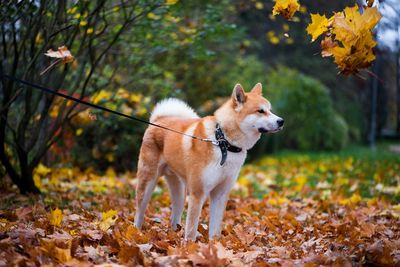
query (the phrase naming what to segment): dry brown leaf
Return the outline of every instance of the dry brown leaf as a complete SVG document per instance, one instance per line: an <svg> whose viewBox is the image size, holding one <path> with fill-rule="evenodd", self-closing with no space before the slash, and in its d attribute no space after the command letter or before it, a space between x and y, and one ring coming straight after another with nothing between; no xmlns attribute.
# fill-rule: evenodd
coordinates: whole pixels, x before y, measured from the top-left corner
<svg viewBox="0 0 400 267"><path fill-rule="evenodd" d="M61 59L64 64L72 62L74 59L74 58L71 53L66 46L60 46L57 51L52 51L54 50L50 49L44 54L49 57Z"/></svg>

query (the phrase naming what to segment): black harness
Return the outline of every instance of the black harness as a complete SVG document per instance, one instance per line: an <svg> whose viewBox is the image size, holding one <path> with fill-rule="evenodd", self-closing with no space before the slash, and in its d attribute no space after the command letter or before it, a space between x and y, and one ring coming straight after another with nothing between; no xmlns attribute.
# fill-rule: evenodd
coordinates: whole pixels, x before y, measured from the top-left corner
<svg viewBox="0 0 400 267"><path fill-rule="evenodd" d="M220 163L221 167L225 162L227 158L227 151L233 152L234 153L238 153L242 151L242 148L237 147L229 143L226 139L222 130L222 129L218 123L216 125L215 137L218 142L218 146L220 147L222 155L222 158Z"/></svg>

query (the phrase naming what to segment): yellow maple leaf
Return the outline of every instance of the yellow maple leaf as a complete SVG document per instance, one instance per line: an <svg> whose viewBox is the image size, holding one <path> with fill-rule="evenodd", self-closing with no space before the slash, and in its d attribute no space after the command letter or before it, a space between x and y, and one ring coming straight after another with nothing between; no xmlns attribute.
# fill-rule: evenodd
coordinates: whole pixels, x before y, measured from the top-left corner
<svg viewBox="0 0 400 267"><path fill-rule="evenodd" d="M328 31L328 22L329 22L325 15L315 14L311 14L311 18L312 22L308 25L307 30L307 31L312 37L312 42L316 40L319 36L327 31Z"/></svg>
<svg viewBox="0 0 400 267"><path fill-rule="evenodd" d="M306 183L307 181L307 177L303 175L297 175L294 179L295 182L296 180L297 186L295 186L294 190L296 191L300 191Z"/></svg>
<svg viewBox="0 0 400 267"><path fill-rule="evenodd" d="M362 16L363 24L364 28L371 29L373 29L378 23L382 17L382 16L376 7L372 7L374 8L367 8L363 14Z"/></svg>
<svg viewBox="0 0 400 267"><path fill-rule="evenodd" d="M165 3L167 5L174 5L180 0L166 0Z"/></svg>
<svg viewBox="0 0 400 267"><path fill-rule="evenodd" d="M34 184L41 190L43 190L43 184L41 180L41 178L38 174L34 174L33 176Z"/></svg>
<svg viewBox="0 0 400 267"><path fill-rule="evenodd" d="M111 209L106 212L102 212L102 220L99 224L100 229L104 231L108 230L116 221L118 218L118 211Z"/></svg>
<svg viewBox="0 0 400 267"><path fill-rule="evenodd" d="M363 14L360 14L357 6L353 7L346 7L344 11L339 13L335 14L333 21L332 33L335 34L335 39L349 45L353 42L357 42L361 38L360 33L368 33L372 36L371 30L376 26L382 16L376 8L367 8Z"/></svg>
<svg viewBox="0 0 400 267"><path fill-rule="evenodd" d="M290 202L290 200L288 198L279 196L274 196L276 197L271 197L266 200L267 203L272 206L279 206L286 203Z"/></svg>
<svg viewBox="0 0 400 267"><path fill-rule="evenodd" d="M91 101L95 104L96 104L103 100L107 100L112 96L112 92L104 90L102 90L100 91L93 96L91 97Z"/></svg>
<svg viewBox="0 0 400 267"><path fill-rule="evenodd" d="M297 0L276 0L275 3L272 14L275 16L279 14L282 14L286 19L290 19L294 16L295 12L299 10L300 9L300 5Z"/></svg>
<svg viewBox="0 0 400 267"><path fill-rule="evenodd" d="M59 227L61 224L63 216L62 212L58 207L50 212L49 218L50 222L51 225Z"/></svg>
<svg viewBox="0 0 400 267"><path fill-rule="evenodd" d="M381 15L377 8L366 7L365 11L362 15L356 5L352 7L346 7L343 12L335 13L332 17L328 19L324 16L316 15L312 18L313 22L308 26L307 31L312 36L313 40L325 32L329 32L323 41L321 41L321 53L323 57L332 56L339 69L342 74L352 74L356 73L361 69L369 67L375 59L375 55L373 49L376 45L372 32L372 30L381 19ZM351 161L348 169L352 169Z"/></svg>
<svg viewBox="0 0 400 267"><path fill-rule="evenodd" d="M51 172L51 169L40 163L36 168L35 170L35 174L42 176L42 177L45 176Z"/></svg>
<svg viewBox="0 0 400 267"><path fill-rule="evenodd" d="M129 98L130 101L134 103L138 103L142 100L142 96L141 94L133 93L132 93Z"/></svg>
<svg viewBox="0 0 400 267"><path fill-rule="evenodd" d="M359 203L362 199L360 195L357 193L353 194L350 198L343 199L338 202L342 205L348 205L355 204Z"/></svg>
<svg viewBox="0 0 400 267"><path fill-rule="evenodd" d="M358 6L352 7L346 7L344 12L340 12L334 15L332 28L332 32L335 36L335 39L339 41L348 43L353 41L357 37L357 33L361 26L360 21L361 23L361 16L358 11Z"/></svg>

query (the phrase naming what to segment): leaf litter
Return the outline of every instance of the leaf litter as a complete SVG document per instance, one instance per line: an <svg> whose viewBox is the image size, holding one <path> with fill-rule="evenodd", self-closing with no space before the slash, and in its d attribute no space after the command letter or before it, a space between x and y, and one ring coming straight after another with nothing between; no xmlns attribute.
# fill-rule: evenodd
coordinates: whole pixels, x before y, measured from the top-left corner
<svg viewBox="0 0 400 267"><path fill-rule="evenodd" d="M381 183L383 188L396 185L388 185L385 174L395 179L400 167L397 162L367 162L351 158L344 159L334 158L317 160L299 157L278 159L268 157L256 163L245 167L227 205L221 238L213 241L208 240L208 204L203 208L197 242L183 242L184 228L180 227L176 232L169 227L170 209L170 200L165 184L161 178L148 209L143 229L139 230L132 225L135 212L134 189L136 181L132 172L109 177L73 168L73 176L67 169L45 169L41 166L36 174L41 176L43 196L20 196L11 185L2 189L2 206L0 212L0 266L51 265L73 266L77 265L88 266L247 266L348 266L368 264L383 266L400 265L400 207L396 202L396 196L389 196L381 191L373 191L375 196L365 197L362 191L364 181L362 177L373 171L374 183ZM321 181L316 183L312 178L317 175ZM350 186L355 190L351 192L345 192Z"/></svg>

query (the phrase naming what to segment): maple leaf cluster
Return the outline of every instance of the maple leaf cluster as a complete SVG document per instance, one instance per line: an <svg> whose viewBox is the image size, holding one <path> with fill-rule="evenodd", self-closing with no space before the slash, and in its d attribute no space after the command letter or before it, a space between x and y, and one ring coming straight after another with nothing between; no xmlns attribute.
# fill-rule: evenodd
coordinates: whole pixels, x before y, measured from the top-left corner
<svg viewBox="0 0 400 267"><path fill-rule="evenodd" d="M202 211L197 242L183 243L183 226L174 232L169 225L171 199L162 178L156 189L156 193L147 212L143 229L139 230L132 225L135 212L134 188L136 181L132 172L118 175L110 168L104 175L98 175L91 170L81 171L77 168L50 168L40 165L35 171L36 178L42 181L40 186L45 195L34 200L17 194L14 188L2 189L2 199L0 211L0 266L51 265L76 266L108 265L115 266L268 266L343 266L362 265L395 266L400 264L400 206L381 196L365 199L354 193L348 198L342 195L346 189L354 190L361 185L366 176L373 174L375 181L385 188L389 178L398 175L400 168L398 161L370 161L351 158L334 158L311 160L306 157L296 156L296 158L277 158L267 157L254 164L245 166L227 205L221 238L215 241L208 241L208 204ZM316 175L320 181L312 187ZM330 190L330 197L323 197Z"/></svg>
<svg viewBox="0 0 400 267"><path fill-rule="evenodd" d="M290 20L299 9L300 7L300 3L299 5L298 0L275 0L275 4L272 12L274 16L280 14L285 18Z"/></svg>
<svg viewBox="0 0 400 267"><path fill-rule="evenodd" d="M338 12L329 18L324 15L315 14L311 14L311 18L312 22L307 26L307 31L312 37L312 41L315 41L320 35L324 34L325 36L321 43L322 57L333 57L341 73L346 75L358 73L362 69L369 67L375 59L375 55L373 49L376 45L373 35L372 30L377 24L381 18L381 15L376 7L371 7L369 4L361 15L358 6L350 7L346 7L343 12Z"/></svg>

